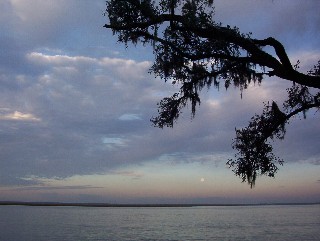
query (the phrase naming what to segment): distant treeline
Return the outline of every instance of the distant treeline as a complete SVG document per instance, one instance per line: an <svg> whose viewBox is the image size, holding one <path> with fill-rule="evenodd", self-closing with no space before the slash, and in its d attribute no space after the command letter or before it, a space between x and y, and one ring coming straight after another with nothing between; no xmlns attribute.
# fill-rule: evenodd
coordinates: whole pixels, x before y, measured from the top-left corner
<svg viewBox="0 0 320 241"><path fill-rule="evenodd" d="M72 203L50 202L30 202L10 201L0 201L0 205L5 206L5 205L10 206L18 205L21 206L35 206L58 207L68 206L83 207L188 207L221 206L253 206L274 205L313 205L320 204L320 202L316 203L270 203L248 204L122 204L100 203Z"/></svg>

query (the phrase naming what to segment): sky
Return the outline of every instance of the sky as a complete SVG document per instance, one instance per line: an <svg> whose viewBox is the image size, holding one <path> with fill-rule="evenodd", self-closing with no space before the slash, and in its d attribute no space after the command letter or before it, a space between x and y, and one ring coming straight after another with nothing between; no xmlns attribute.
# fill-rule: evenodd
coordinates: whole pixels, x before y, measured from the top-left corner
<svg viewBox="0 0 320 241"><path fill-rule="evenodd" d="M275 100L280 106L286 95L286 90L292 83L276 78L266 78L261 86L255 85L244 91L242 98L237 88L204 90L201 95L202 101L193 120L187 107L175 127L161 129L153 127L150 118L157 115L157 102L176 91L178 88L148 73L154 59L151 46L123 46L103 25L109 21L103 14L105 10L105 0L0 0L0 200L23 201L137 203L255 203L278 202L320 202L320 130L319 113L311 110L305 119L299 116L291 120L284 140L273 142L275 154L285 160L275 178L259 177L253 189L236 176L225 164L235 154L231 147L236 128L244 127L255 113L261 113L264 102ZM300 60L300 70L307 73L320 58L320 1L316 0L215 0L215 20L225 25L238 26L243 33L252 32L254 38L274 37L283 43L293 64Z"/></svg>

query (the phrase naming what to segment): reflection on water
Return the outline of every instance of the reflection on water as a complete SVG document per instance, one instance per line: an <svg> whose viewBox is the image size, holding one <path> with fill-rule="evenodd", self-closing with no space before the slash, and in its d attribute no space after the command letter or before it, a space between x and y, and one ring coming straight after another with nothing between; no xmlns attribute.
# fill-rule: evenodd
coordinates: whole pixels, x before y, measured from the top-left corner
<svg viewBox="0 0 320 241"><path fill-rule="evenodd" d="M178 208L99 208L77 207L35 207L13 206L0 206L0 240L17 241L38 241L65 240L69 241L98 240L225 240L278 240L284 241L319 240L320 212L320 205L301 205L296 206L248 206L226 207L200 207Z"/></svg>

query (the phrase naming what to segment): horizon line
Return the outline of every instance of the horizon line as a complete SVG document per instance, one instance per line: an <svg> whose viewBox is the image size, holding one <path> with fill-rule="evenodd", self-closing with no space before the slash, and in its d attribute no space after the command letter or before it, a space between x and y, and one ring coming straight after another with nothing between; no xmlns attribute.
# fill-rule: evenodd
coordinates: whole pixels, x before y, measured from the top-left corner
<svg viewBox="0 0 320 241"><path fill-rule="evenodd" d="M162 203L164 204L158 203L106 203L100 202L96 203L88 202L37 202L29 201L31 202L25 201L0 201L0 206L38 206L57 207L61 206L62 207L73 207L71 206L78 207L203 207L208 206L206 207L222 206L220 207L227 206L260 206L283 205L316 205L320 204L320 202L299 202L295 203L293 202L257 203L231 203L227 204L215 203Z"/></svg>

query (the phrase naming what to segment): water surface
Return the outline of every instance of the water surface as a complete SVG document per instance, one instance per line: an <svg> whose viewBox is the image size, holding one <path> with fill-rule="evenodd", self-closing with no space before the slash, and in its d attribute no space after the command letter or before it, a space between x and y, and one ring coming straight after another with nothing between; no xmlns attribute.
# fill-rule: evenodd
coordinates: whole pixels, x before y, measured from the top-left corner
<svg viewBox="0 0 320 241"><path fill-rule="evenodd" d="M320 236L320 205L275 205L273 206L237 206L215 207L186 207L182 208L174 207L168 208L164 207L134 208L115 208L109 207L105 208L75 207L38 207L16 206L0 206L0 241L59 241L64 240L68 241L103 240L177 240L244 240L281 241L318 241Z"/></svg>

